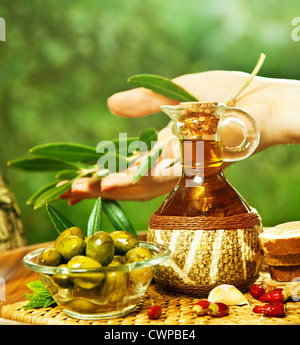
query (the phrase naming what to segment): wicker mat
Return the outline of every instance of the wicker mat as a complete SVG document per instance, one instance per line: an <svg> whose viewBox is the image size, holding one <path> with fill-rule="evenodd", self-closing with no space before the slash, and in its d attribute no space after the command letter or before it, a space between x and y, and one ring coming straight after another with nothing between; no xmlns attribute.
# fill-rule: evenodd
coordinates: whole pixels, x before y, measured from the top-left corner
<svg viewBox="0 0 300 345"><path fill-rule="evenodd" d="M199 300L197 298L185 295L179 295L164 291L155 284L151 284L148 289L140 305L131 313L124 317L112 319L85 321L87 320L79 320L68 317L59 307L24 310L21 306L29 301L23 301L13 304L3 306L0 314L2 318L31 324L44 325L283 325L300 324L300 302L286 302L286 311L284 317L268 317L253 313L253 307L261 303L251 297L249 293L244 294L251 305L240 306L230 306L230 314L221 318L217 318L209 316L196 317L191 311L191 306ZM150 298L158 305L162 306L162 316L157 320L150 320L147 316L147 311L151 305Z"/></svg>

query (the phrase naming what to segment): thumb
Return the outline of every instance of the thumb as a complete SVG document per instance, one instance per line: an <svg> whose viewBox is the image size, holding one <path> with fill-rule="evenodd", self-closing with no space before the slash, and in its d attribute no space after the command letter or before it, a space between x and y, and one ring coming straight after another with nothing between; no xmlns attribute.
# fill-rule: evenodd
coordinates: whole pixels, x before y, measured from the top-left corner
<svg viewBox="0 0 300 345"><path fill-rule="evenodd" d="M136 88L134 89L117 93L108 98L107 103L109 109L113 114L126 117L140 117L155 113L160 112L160 106L166 104L178 104L178 101L173 100L144 88Z"/></svg>

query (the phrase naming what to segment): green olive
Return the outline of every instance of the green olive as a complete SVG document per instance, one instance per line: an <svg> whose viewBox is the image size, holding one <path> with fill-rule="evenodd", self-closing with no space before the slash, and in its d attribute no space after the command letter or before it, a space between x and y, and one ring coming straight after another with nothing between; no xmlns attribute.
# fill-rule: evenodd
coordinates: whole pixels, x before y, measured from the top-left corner
<svg viewBox="0 0 300 345"><path fill-rule="evenodd" d="M105 266L109 264L112 260L114 255L114 243L112 237L107 233L103 231L99 231L93 235L88 238L86 245L86 256L94 259L101 263L101 264Z"/></svg>
<svg viewBox="0 0 300 345"><path fill-rule="evenodd" d="M56 249L52 247L50 248L46 248L38 257L38 264L44 265L47 266L57 266L61 263L62 259L60 252Z"/></svg>
<svg viewBox="0 0 300 345"><path fill-rule="evenodd" d="M84 240L81 238L77 236L70 236L63 238L59 243L57 249L61 254L64 258L64 259L68 261L69 260L73 257L77 255L81 255L84 254L85 244Z"/></svg>
<svg viewBox="0 0 300 345"><path fill-rule="evenodd" d="M151 267L137 269L130 272L129 273L129 282L133 287L133 288L137 286L139 287L143 286L143 287L150 283L154 273L154 269L152 265Z"/></svg>
<svg viewBox="0 0 300 345"><path fill-rule="evenodd" d="M99 299L101 288L101 286L97 286L93 288L89 289L87 289L83 288L76 284L75 284L73 288L72 289L72 297L78 297L92 300L96 300Z"/></svg>
<svg viewBox="0 0 300 345"><path fill-rule="evenodd" d="M56 274L52 276L54 283L55 283L61 288L67 288L71 286L72 284L72 282L69 275L65 274ZM62 264L57 267L67 267L67 265L66 264Z"/></svg>
<svg viewBox="0 0 300 345"><path fill-rule="evenodd" d="M118 255L114 255L113 259L109 265L111 266L113 265L117 265L126 264L126 260L125 256Z"/></svg>
<svg viewBox="0 0 300 345"><path fill-rule="evenodd" d="M115 245L115 254L118 255L125 255L128 251L136 246L139 242L139 241L134 235L129 232L125 231L115 231L111 233L110 233Z"/></svg>
<svg viewBox="0 0 300 345"><path fill-rule="evenodd" d="M148 267L146 268L142 268L134 270L130 272L129 273L129 282L133 287L133 288L137 286L146 286L151 280L153 276L154 271L154 267ZM140 247L136 247L127 252L126 257L127 264L128 263L130 263L142 261L149 259L151 259L153 256L151 252L148 249Z"/></svg>
<svg viewBox="0 0 300 345"><path fill-rule="evenodd" d="M152 254L148 249L141 247L135 247L127 252L125 256L127 264L128 263L130 263L142 261L150 259L154 256Z"/></svg>
<svg viewBox="0 0 300 345"><path fill-rule="evenodd" d="M85 289L91 289L95 287L100 285L105 277L105 274L101 272L97 273L73 273L71 276L71 280L76 284L81 287ZM100 268L103 266L99 262L91 258L81 255L79 255L74 257L68 262L67 267L71 269L92 268Z"/></svg>
<svg viewBox="0 0 300 345"><path fill-rule="evenodd" d="M71 236L77 236L83 239L84 239L84 235L83 231L80 228L76 227L72 227L70 228L65 230L61 233L60 234L57 238L54 244L54 246L57 250L58 249L59 243L65 238Z"/></svg>
<svg viewBox="0 0 300 345"><path fill-rule="evenodd" d="M97 311L98 310L98 306L95 304L87 300L83 299L73 299L62 304L65 309L67 310L71 310L76 312L85 314L86 313L93 313Z"/></svg>
<svg viewBox="0 0 300 345"><path fill-rule="evenodd" d="M107 297L107 302L112 303L120 302L126 294L127 290L127 282L128 276L126 272L118 271L113 271L111 272L107 272L106 275L103 285L101 287L101 295L106 299ZM118 259L115 258L108 266L117 266L122 264L120 261L118 264Z"/></svg>

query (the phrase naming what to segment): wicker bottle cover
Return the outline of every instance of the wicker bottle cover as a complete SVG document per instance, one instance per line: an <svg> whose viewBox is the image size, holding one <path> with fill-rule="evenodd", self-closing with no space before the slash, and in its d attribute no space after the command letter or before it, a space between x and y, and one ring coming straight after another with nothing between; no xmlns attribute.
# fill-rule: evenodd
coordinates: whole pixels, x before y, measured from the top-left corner
<svg viewBox="0 0 300 345"><path fill-rule="evenodd" d="M187 102L174 106L163 106L162 110L168 114L174 122L173 131L179 138L182 148L182 176L176 187L167 197L159 209L150 217L147 237L148 241L159 243L168 246L172 252L172 257L158 267L155 276L155 281L166 289L182 293L201 295L206 295L214 287L220 284L232 284L244 292L257 279L262 258L259 247L258 238L262 228L260 217L255 209L250 207L228 182L222 171L222 161L236 161L249 156L257 147L259 140L259 132L255 122L250 115L237 108L226 108L224 104L210 103ZM241 145L231 148L222 146L221 137L221 128L231 122L242 124L245 137Z"/></svg>

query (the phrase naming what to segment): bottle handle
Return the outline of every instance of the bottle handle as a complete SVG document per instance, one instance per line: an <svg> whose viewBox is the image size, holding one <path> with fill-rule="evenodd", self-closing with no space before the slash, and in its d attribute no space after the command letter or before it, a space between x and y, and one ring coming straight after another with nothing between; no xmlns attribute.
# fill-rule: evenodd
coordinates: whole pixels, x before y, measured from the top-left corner
<svg viewBox="0 0 300 345"><path fill-rule="evenodd" d="M223 144L223 161L228 162L238 161L246 158L250 156L254 152L257 147L259 143L260 137L260 131L258 125L251 115L245 111L239 108L231 107L227 107L224 114L222 122L222 128L226 126L231 123L238 124L242 129L244 136L242 143L236 146L230 147ZM231 112L231 114L226 114L226 112ZM233 110L236 114L232 115Z"/></svg>

